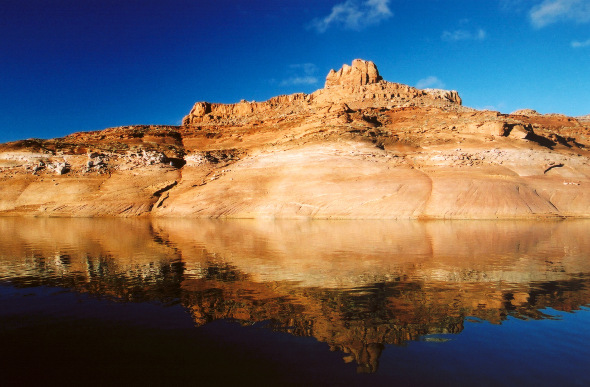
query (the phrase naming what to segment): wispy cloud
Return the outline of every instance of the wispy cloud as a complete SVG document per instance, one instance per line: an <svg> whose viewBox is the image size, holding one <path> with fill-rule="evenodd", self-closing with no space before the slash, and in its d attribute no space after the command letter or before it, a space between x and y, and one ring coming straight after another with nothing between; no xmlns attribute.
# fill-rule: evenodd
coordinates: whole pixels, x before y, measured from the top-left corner
<svg viewBox="0 0 590 387"><path fill-rule="evenodd" d="M590 39L589 39L585 41L572 41L571 43L571 47L576 48L590 47Z"/></svg>
<svg viewBox="0 0 590 387"><path fill-rule="evenodd" d="M465 30L461 29L450 31L444 30L440 38L445 41L463 41L468 40L483 41L487 36L486 31L480 28L474 31Z"/></svg>
<svg viewBox="0 0 590 387"><path fill-rule="evenodd" d="M553 23L565 21L572 21L580 23L590 22L590 1L586 0L544 0L542 3L535 6L530 10L529 15L530 20L533 26L537 28L542 28Z"/></svg>
<svg viewBox="0 0 590 387"><path fill-rule="evenodd" d="M530 10L531 5L540 1L541 0L499 0L500 7L503 11L520 13L525 12Z"/></svg>
<svg viewBox="0 0 590 387"><path fill-rule="evenodd" d="M330 26L338 26L352 30L361 30L371 25L377 24L393 16L393 14L389 7L389 0L368 0L364 1L354 0L348 0L333 7L330 14L322 18L315 19L310 23L309 27L320 33L325 32Z"/></svg>
<svg viewBox="0 0 590 387"><path fill-rule="evenodd" d="M435 76L429 76L427 77L419 80L416 84L416 88L420 89L431 88L435 88L442 89L446 86L445 85L442 81Z"/></svg>
<svg viewBox="0 0 590 387"><path fill-rule="evenodd" d="M318 82L318 78L313 76L300 76L298 77L292 77L282 80L279 86L305 85L310 85L317 84Z"/></svg>
<svg viewBox="0 0 590 387"><path fill-rule="evenodd" d="M506 109L507 105L505 101L501 101L494 105L477 106L473 107L478 110L486 110L503 112L507 110Z"/></svg>
<svg viewBox="0 0 590 387"><path fill-rule="evenodd" d="M312 63L304 63L302 64L295 64L289 65L288 70L289 76L280 82L280 86L307 85L312 85L317 84L319 80L317 74L318 69L316 65Z"/></svg>

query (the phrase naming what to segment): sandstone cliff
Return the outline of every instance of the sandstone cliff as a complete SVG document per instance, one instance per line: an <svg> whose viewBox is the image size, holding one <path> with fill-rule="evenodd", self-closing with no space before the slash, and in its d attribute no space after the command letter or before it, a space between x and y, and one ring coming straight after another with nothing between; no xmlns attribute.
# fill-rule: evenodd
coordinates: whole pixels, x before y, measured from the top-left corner
<svg viewBox="0 0 590 387"><path fill-rule="evenodd" d="M523 110L508 114L465 107L456 91L416 88L383 80L373 62L357 60L328 74L325 87L310 94L301 93L276 97L264 102L241 102L231 105L197 102L179 126L137 126L114 128L96 132L78 133L52 140L26 140L0 145L0 214L46 216L122 216L332 218L505 218L590 217L590 152L590 123L581 118Z"/></svg>
<svg viewBox="0 0 590 387"><path fill-rule="evenodd" d="M236 104L213 104L206 102L196 102L191 111L183 120L183 125L193 125L202 122L216 122L224 124L238 123L242 124L255 120L266 120L286 115L301 114L313 115L320 111L330 110L335 105L340 106L344 104L353 109L372 108L386 108L390 109L396 106L441 106L452 109L456 105L461 105L461 99L456 91L451 91L436 89L427 89L421 90L406 85L383 81L374 63L356 59L351 66L345 65L338 71L331 70L326 79L325 88L308 95L301 93L276 97L264 102L248 102L244 100Z"/></svg>
<svg viewBox="0 0 590 387"><path fill-rule="evenodd" d="M361 60L362 59L355 59L352 63L352 67L345 64L343 66L339 71L331 70L327 76L325 84L326 88L330 86L341 85L363 85L375 83L382 80L377 68L373 62Z"/></svg>

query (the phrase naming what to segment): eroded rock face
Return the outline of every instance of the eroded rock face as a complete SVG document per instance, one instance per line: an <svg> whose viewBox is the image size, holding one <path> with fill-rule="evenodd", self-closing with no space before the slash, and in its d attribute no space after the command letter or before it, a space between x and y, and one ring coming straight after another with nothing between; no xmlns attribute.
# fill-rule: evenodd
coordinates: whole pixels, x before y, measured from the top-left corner
<svg viewBox="0 0 590 387"><path fill-rule="evenodd" d="M310 95L302 93L297 93L289 95L283 95L272 98L264 102L248 101L243 100L235 104L226 104L203 102L197 102L193 107L188 115L183 118L183 125L189 125L204 122L210 122L222 120L239 120L240 118L256 116L256 119L262 119L271 117L277 114L284 114L285 109L291 107L297 107L301 108L308 105L311 99Z"/></svg>
<svg viewBox="0 0 590 387"><path fill-rule="evenodd" d="M450 90L436 89L424 89L423 91L434 98L442 100L447 101L460 105L462 104L462 100L459 95L457 91L453 90L449 91Z"/></svg>
<svg viewBox="0 0 590 387"><path fill-rule="evenodd" d="M326 87L337 85L359 86L376 83L382 80L382 78L379 74L377 67L373 62L360 59L354 59L351 66L344 64L341 69L337 71L331 70L327 76L325 86Z"/></svg>
<svg viewBox="0 0 590 387"><path fill-rule="evenodd" d="M512 115L516 115L533 116L540 115L536 110L530 109L520 109L511 113Z"/></svg>
<svg viewBox="0 0 590 387"><path fill-rule="evenodd" d="M459 106L463 103L457 91L434 89L421 90L407 85L385 81L380 75L376 65L372 62L356 58L351 65L344 64L339 71L331 70L326 78L325 87L310 94L299 93L275 97L263 102L249 102L244 100L234 104L220 104L204 102L197 102L183 121L183 125L197 125L201 123L214 122L225 124L243 124L250 121L262 121L297 114L314 114L318 111L329 111L333 105L347 104L353 109L369 107L420 106Z"/></svg>
<svg viewBox="0 0 590 387"><path fill-rule="evenodd" d="M264 102L241 101L235 104L196 103L181 126L129 126L75 134L52 140L31 139L0 145L0 214L50 216L134 216L139 215L192 217L277 218L459 218L464 219L565 217L590 217L590 124L582 119L552 114L532 114L527 110L510 114L464 107L457 91L422 89L382 80L374 63L355 59L352 65L329 73L326 87L309 94L301 93L274 97Z"/></svg>

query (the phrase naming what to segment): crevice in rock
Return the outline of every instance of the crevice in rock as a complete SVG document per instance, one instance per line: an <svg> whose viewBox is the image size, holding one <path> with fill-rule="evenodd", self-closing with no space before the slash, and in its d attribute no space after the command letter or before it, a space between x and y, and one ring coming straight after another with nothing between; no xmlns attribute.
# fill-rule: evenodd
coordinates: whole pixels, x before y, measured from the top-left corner
<svg viewBox="0 0 590 387"><path fill-rule="evenodd" d="M178 181L174 181L173 183L169 184L168 185L153 193L153 197L157 197L159 198L156 203L152 205L149 211L151 211L155 208L160 208L163 204L165 200L169 198L169 190L170 190L178 184Z"/></svg>
<svg viewBox="0 0 590 387"><path fill-rule="evenodd" d="M559 163L559 164L552 165L547 168L544 170L544 174L545 174L552 169L562 167L565 165L563 163Z"/></svg>
<svg viewBox="0 0 590 387"><path fill-rule="evenodd" d="M166 192L164 196L161 196L157 203L156 202L155 208L160 208L163 204L166 199L168 199L169 195L169 192Z"/></svg>
<svg viewBox="0 0 590 387"><path fill-rule="evenodd" d="M178 184L178 181L174 181L174 182L153 193L154 198L155 197L159 197L165 192L169 190Z"/></svg>

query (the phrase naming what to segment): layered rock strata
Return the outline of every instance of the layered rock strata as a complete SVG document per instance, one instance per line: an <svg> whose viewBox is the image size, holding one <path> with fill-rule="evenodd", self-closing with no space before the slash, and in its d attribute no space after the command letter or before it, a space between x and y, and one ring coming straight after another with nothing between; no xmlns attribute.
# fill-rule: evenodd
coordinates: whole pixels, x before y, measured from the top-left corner
<svg viewBox="0 0 590 387"><path fill-rule="evenodd" d="M590 216L590 152L590 122L557 114L540 114L527 109L508 114L465 107L456 91L416 88L383 80L374 63L355 59L352 65L329 73L325 87L310 94L301 93L276 97L264 102L240 102L232 105L197 102L180 126L134 126L79 133L52 140L26 140L0 145L0 213L42 216L132 216L141 215L185 217L370 218L533 218Z"/></svg>
<svg viewBox="0 0 590 387"><path fill-rule="evenodd" d="M396 106L443 106L450 109L455 108L462 102L457 92L437 89L426 89L422 90L406 85L384 81L380 75L374 63L356 59L351 66L345 65L338 71L331 70L326 79L325 88L310 94L300 93L275 97L263 102L250 102L243 100L236 104L214 104L206 102L197 102L183 121L183 125L194 125L202 122L235 123L242 124L255 120L274 118L287 115L300 114L314 115L319 111L328 110L335 105L347 104L351 109L374 108L392 108Z"/></svg>
<svg viewBox="0 0 590 387"><path fill-rule="evenodd" d="M326 88L331 86L340 85L363 85L376 83L382 80L377 68L373 62L361 60L362 59L355 59L352 63L352 67L345 64L342 67L339 71L331 70L327 76L325 84Z"/></svg>

